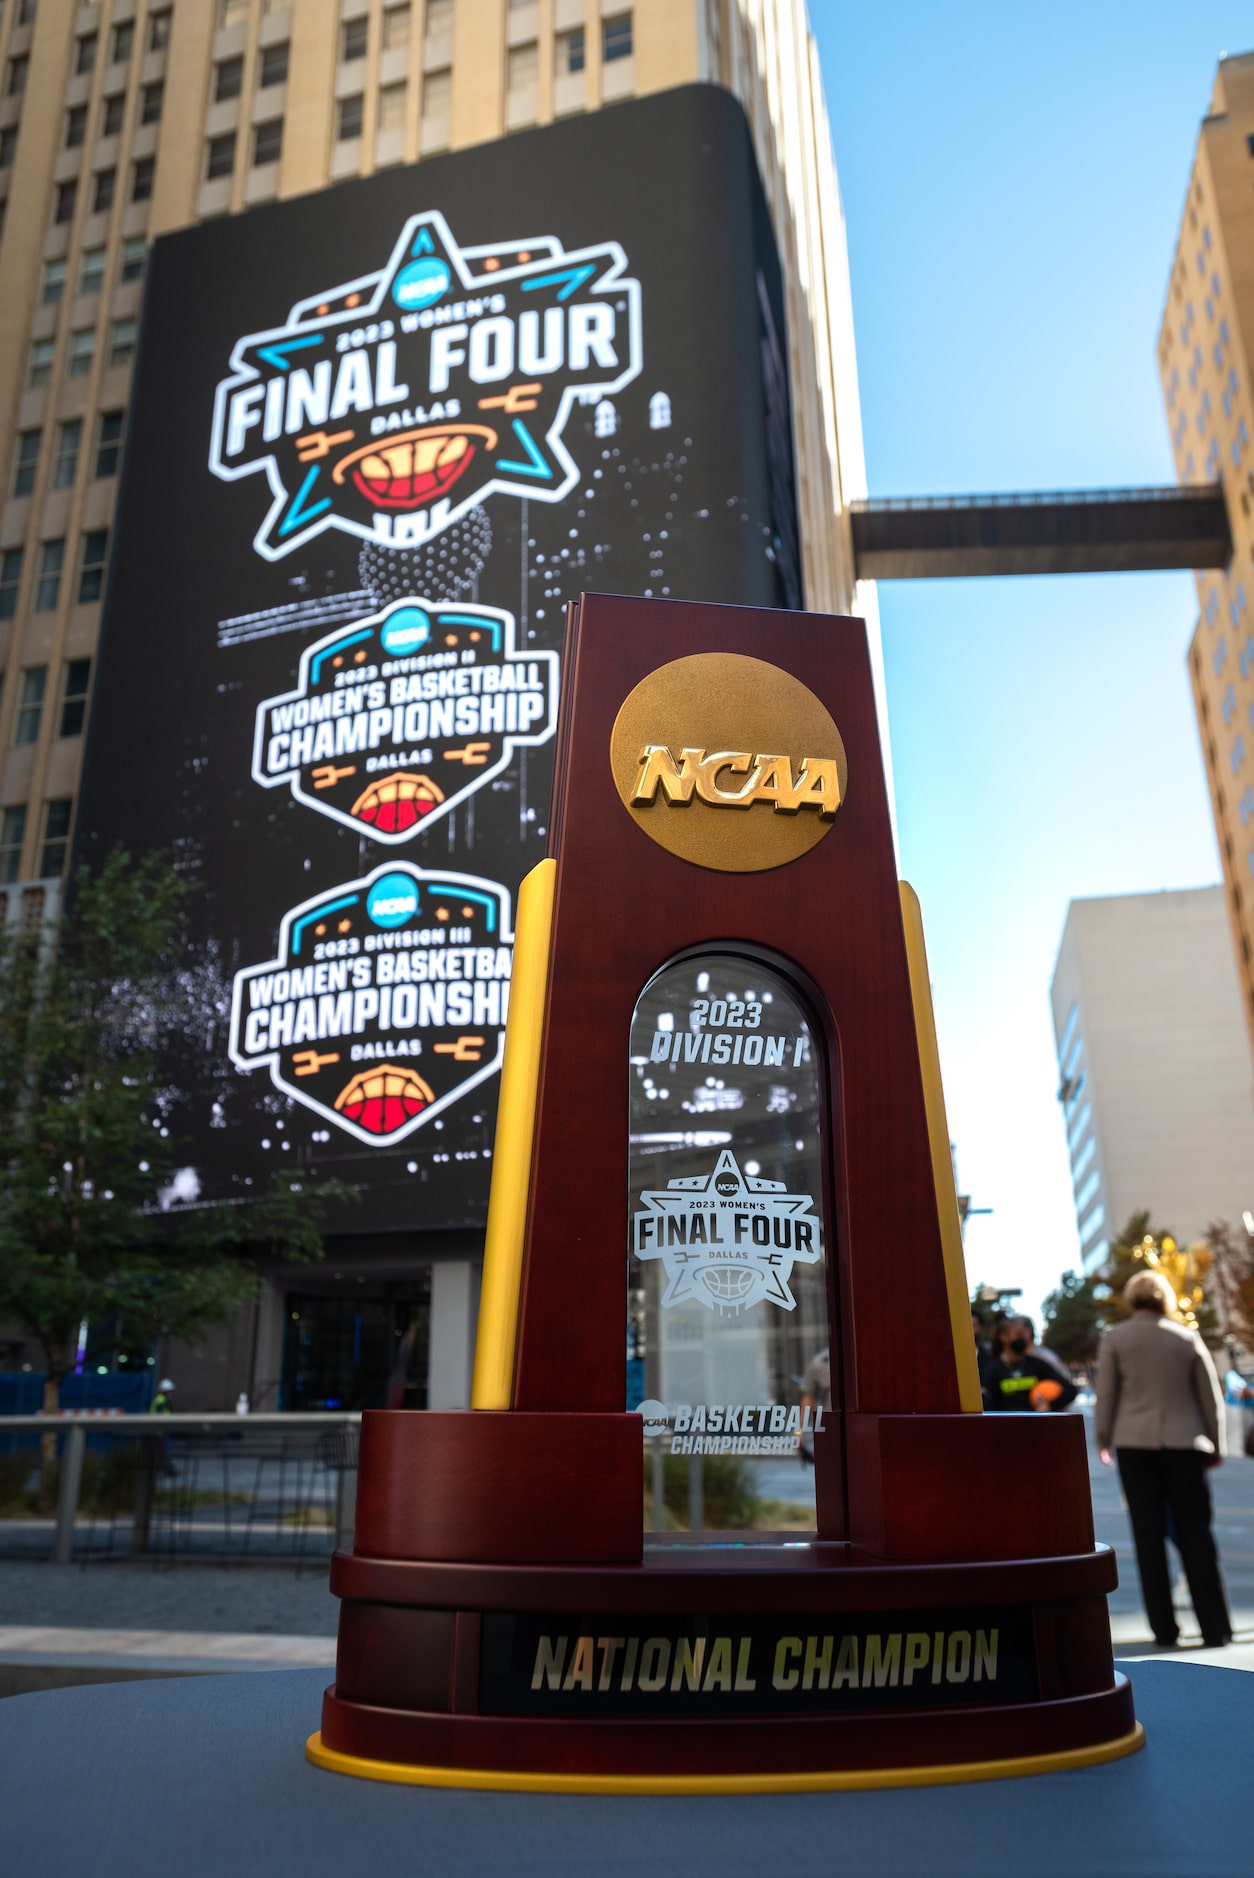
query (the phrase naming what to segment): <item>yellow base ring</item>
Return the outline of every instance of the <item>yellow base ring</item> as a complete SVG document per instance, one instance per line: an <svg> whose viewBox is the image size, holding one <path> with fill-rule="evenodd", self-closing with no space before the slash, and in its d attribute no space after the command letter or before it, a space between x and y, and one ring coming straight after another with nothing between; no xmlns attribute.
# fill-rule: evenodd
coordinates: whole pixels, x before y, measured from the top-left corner
<svg viewBox="0 0 1254 1878"><path fill-rule="evenodd" d="M306 1757L317 1767L350 1776L403 1785L508 1792L639 1795L734 1795L898 1788L987 1781L1077 1769L1116 1760L1140 1750L1146 1739L1139 1722L1129 1734L1094 1746L991 1761L849 1771L819 1770L769 1774L685 1775L627 1775L485 1770L405 1764L362 1758L325 1747L319 1731L307 1738Z"/></svg>

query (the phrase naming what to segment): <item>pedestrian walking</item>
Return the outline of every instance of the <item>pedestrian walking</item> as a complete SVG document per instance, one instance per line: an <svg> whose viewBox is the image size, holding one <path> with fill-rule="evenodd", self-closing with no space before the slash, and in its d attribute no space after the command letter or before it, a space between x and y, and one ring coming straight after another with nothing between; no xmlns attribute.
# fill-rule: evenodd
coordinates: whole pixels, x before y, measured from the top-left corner
<svg viewBox="0 0 1254 1878"><path fill-rule="evenodd" d="M1231 1641L1231 1623L1213 1534L1208 1470L1221 1464L1224 1452L1224 1415L1220 1385L1211 1357L1197 1333L1177 1320L1174 1289L1162 1273L1150 1270L1135 1273L1122 1294L1133 1315L1107 1330L1100 1347L1096 1397L1095 1432L1100 1458L1108 1466L1116 1459L1133 1530L1143 1599L1153 1634L1163 1648L1175 1645L1179 1632L1172 1600L1166 1549L1167 1520L1183 1562L1193 1605L1205 1644L1214 1648Z"/></svg>

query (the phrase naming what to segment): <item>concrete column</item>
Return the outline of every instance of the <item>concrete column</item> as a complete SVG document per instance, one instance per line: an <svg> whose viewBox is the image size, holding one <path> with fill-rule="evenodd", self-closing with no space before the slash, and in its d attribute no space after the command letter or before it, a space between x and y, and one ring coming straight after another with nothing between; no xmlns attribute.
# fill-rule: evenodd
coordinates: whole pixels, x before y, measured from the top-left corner
<svg viewBox="0 0 1254 1878"><path fill-rule="evenodd" d="M480 1266L467 1259L436 1262L432 1268L429 1349L428 1406L433 1409L462 1409L469 1408L478 1304Z"/></svg>
<svg viewBox="0 0 1254 1878"><path fill-rule="evenodd" d="M284 1279L268 1277L258 1303L254 1361L249 1394L251 1407L255 1411L274 1412L278 1407L278 1391L282 1362L284 1323Z"/></svg>
<svg viewBox="0 0 1254 1878"><path fill-rule="evenodd" d="M51 1563L68 1566L72 1561L74 1526L79 1501L85 1444L85 1425L80 1421L71 1421L67 1425L61 1453L58 1510Z"/></svg>

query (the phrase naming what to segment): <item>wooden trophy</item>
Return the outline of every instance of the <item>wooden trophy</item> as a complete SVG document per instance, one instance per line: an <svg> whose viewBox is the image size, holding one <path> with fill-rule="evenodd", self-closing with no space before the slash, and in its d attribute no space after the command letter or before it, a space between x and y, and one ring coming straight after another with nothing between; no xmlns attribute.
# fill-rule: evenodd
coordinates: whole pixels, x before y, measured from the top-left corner
<svg viewBox="0 0 1254 1878"><path fill-rule="evenodd" d="M1115 1674L1105 1595L1117 1584L1114 1554L1094 1544L1082 1420L1052 1413L982 1415L918 904L896 875L865 630L857 619L586 595L568 616L549 856L522 886L470 1412L368 1412L363 1422L354 1550L334 1555L331 1587L342 1600L336 1677L307 1753L320 1766L380 1779L437 1785L646 1792L783 1790L979 1779L1111 1760L1141 1745L1127 1680ZM812 1532L644 1531L646 1451L656 1527L679 1474L711 1510L732 1476L814 1478Z"/></svg>

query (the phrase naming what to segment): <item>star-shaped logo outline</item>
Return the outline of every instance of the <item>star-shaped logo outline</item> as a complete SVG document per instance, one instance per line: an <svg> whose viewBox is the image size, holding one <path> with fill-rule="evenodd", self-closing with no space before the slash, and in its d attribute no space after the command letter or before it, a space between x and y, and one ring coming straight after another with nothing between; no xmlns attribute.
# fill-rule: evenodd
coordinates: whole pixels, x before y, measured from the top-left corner
<svg viewBox="0 0 1254 1878"><path fill-rule="evenodd" d="M492 476L442 512L423 539L430 540L497 492L553 503L564 500L580 473L561 436L575 403L610 396L638 376L642 367L640 282L623 275L628 260L619 242L610 241L567 252L555 236L459 248L441 211L428 209L408 219L383 269L296 302L283 325L238 338L230 355L231 373L215 389L209 470L222 481L233 481L264 470L274 498L252 544L266 560L279 561L331 527L373 543L383 539L374 528L336 510L331 498L311 499L319 464L314 463L295 494L288 488L274 451L245 462L227 463L223 453L228 406L233 393L263 379L249 352L286 371L288 351L309 347L317 334L347 325L358 326L388 311L391 286L419 246L450 264L455 284L471 294L497 293L506 283L565 284L557 289L559 302L577 290L596 295L623 295L627 305L628 361L616 377L564 385L556 416L543 435L553 462L548 464L518 417L512 422L528 464L512 464L516 478ZM509 252L537 254L537 259L476 273L471 264ZM339 311L318 312L353 297L357 304ZM549 475L559 477L548 489L540 481Z"/></svg>
<svg viewBox="0 0 1254 1878"><path fill-rule="evenodd" d="M642 1260L663 1259L669 1284L660 1302L667 1309L692 1299L721 1315L737 1315L766 1300L790 1311L797 1307L789 1282L794 1263L815 1264L823 1257L822 1220L809 1210L815 1205L812 1194L789 1195L785 1183L744 1175L731 1149L724 1148L709 1175L675 1178L663 1189L644 1190L640 1196L644 1208L633 1216L634 1255ZM729 1175L737 1179L744 1193L767 1201L766 1214L809 1218L816 1228L812 1250L746 1247L744 1261L737 1261L736 1269L751 1269L756 1279L754 1294L728 1307L694 1282L699 1271L715 1263L688 1246L639 1247L639 1223L645 1218L671 1216L691 1211L688 1203L696 1194L717 1194L717 1180Z"/></svg>

